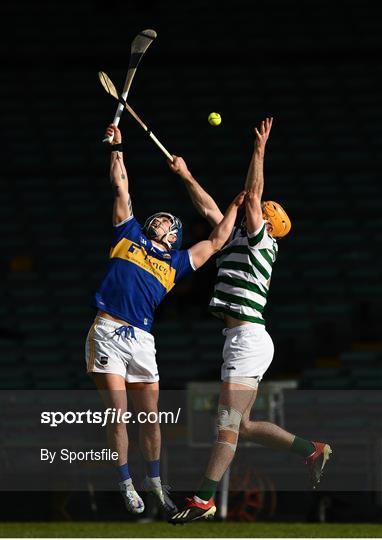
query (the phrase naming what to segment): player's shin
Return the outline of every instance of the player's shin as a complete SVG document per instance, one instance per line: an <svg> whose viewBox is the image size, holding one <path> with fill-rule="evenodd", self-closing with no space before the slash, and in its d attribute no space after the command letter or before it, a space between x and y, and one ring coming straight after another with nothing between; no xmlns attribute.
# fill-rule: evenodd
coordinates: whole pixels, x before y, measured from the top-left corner
<svg viewBox="0 0 382 540"><path fill-rule="evenodd" d="M202 501L207 502L210 498L214 496L216 490L217 484L221 479L228 468L235 454L237 445L238 436L242 415L239 411L231 407L219 404L217 424L218 432L218 436L213 448L206 472L205 478L199 491L195 495Z"/></svg>
<svg viewBox="0 0 382 540"><path fill-rule="evenodd" d="M161 441L161 435L160 426L158 422L154 423L150 423L146 422L139 425L139 443L141 451L146 462L154 461L159 459L160 455Z"/></svg>
<svg viewBox="0 0 382 540"><path fill-rule="evenodd" d="M147 473L142 486L145 491L150 492L155 496L160 506L165 513L170 515L177 511L177 507L172 500L169 493L170 489L162 484L160 476L160 459L161 435L159 422L154 423L145 423L140 425L139 440L140 438L140 447L145 460L146 470Z"/></svg>
<svg viewBox="0 0 382 540"><path fill-rule="evenodd" d="M237 441L237 433L227 431L220 433L218 439L214 444L207 469L205 477L202 482L200 489L196 492L195 496L199 502L207 503L210 499L214 497L217 489L218 484L233 460L236 451ZM236 442L228 442L233 440L236 439Z"/></svg>
<svg viewBox="0 0 382 540"><path fill-rule="evenodd" d="M125 464L127 460L128 448L128 437L126 428L126 424L120 422L114 423L107 423L107 434L109 446L112 450L117 452L118 456L117 465L121 466Z"/></svg>

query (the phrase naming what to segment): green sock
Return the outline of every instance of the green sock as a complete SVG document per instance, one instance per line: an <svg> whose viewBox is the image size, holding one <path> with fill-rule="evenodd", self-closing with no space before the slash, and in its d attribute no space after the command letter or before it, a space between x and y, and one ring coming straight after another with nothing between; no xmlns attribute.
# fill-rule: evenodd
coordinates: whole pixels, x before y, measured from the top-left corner
<svg viewBox="0 0 382 540"><path fill-rule="evenodd" d="M315 451L315 448L312 442L301 438L297 436L295 436L295 438L290 448L291 451L305 458L306 458L310 455Z"/></svg>
<svg viewBox="0 0 382 540"><path fill-rule="evenodd" d="M212 497L214 497L216 492L217 488L219 482L211 480L206 477L204 477L202 484L199 490L196 492L196 496L201 499L205 501L207 501Z"/></svg>

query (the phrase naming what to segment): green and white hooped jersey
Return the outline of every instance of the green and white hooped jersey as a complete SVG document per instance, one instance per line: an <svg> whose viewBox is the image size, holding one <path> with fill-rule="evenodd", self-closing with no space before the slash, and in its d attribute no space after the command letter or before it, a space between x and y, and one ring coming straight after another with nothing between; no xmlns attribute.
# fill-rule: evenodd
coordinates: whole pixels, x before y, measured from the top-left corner
<svg viewBox="0 0 382 540"><path fill-rule="evenodd" d="M266 222L264 221L259 229L250 234L242 235L240 228L235 228L228 243L221 252L217 260L218 273L213 295L209 305L209 310L215 315L221 318L226 314L238 319L264 325L263 312L266 304L273 264L276 259L278 250L277 241L266 232Z"/></svg>

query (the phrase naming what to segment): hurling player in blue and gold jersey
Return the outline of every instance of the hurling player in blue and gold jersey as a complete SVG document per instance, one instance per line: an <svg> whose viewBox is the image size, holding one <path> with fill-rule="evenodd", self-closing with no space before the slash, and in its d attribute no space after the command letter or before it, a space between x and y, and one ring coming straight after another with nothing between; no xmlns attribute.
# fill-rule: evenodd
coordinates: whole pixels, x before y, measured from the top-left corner
<svg viewBox="0 0 382 540"><path fill-rule="evenodd" d="M167 212L159 212L149 217L142 227L133 215L128 186L128 178L123 159L121 132L116 126L110 125L105 133L112 137L110 174L115 193L113 213L113 232L108 266L95 295L95 302L99 312L89 331L86 343L86 355L87 369L100 392L106 406L120 409L122 413L128 411L127 389L132 390L131 397L136 412L157 413L159 387L154 338L150 332L156 308L166 295L184 276L200 267L225 244L236 220L238 208L243 204L245 192L240 193L229 206L222 220L215 228L207 240L198 243L188 249L181 250L182 224L178 218ZM163 509L168 512L173 512L177 509L160 483L160 454L161 438L159 422L139 424L141 449L146 463L147 473L144 483L145 490L153 492ZM143 512L144 504L134 487L128 465L128 439L126 424L117 422L108 424L109 445L118 453L119 485L128 510L136 514Z"/></svg>

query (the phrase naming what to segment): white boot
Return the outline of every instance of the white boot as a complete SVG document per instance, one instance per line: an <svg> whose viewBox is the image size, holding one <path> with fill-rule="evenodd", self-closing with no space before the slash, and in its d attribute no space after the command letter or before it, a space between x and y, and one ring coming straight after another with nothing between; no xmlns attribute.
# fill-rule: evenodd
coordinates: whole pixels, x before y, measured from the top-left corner
<svg viewBox="0 0 382 540"><path fill-rule="evenodd" d="M134 514L139 514L143 512L145 508L142 500L138 493L136 492L133 484L131 479L129 479L119 483L120 491L124 499L126 507L128 511Z"/></svg>

